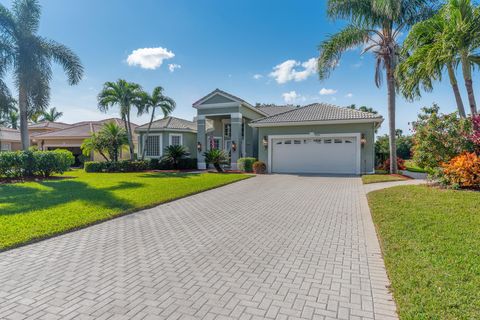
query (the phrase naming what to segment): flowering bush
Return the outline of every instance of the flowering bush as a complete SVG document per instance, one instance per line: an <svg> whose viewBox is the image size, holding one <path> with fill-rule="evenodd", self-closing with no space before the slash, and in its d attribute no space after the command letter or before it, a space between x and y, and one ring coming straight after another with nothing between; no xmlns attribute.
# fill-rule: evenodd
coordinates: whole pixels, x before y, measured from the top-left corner
<svg viewBox="0 0 480 320"><path fill-rule="evenodd" d="M443 169L443 178L447 184L463 188L480 188L480 156L474 153L464 153L454 158L449 161L449 162L442 165Z"/></svg>
<svg viewBox="0 0 480 320"><path fill-rule="evenodd" d="M405 160L399 157L397 157L397 168L400 170L406 170L405 161ZM389 158L382 163L378 168L378 169L388 171L390 170L390 160Z"/></svg>
<svg viewBox="0 0 480 320"><path fill-rule="evenodd" d="M474 115L471 120L472 122L472 132L469 136L470 141L472 141L475 145L477 149L477 151L480 150L480 115Z"/></svg>

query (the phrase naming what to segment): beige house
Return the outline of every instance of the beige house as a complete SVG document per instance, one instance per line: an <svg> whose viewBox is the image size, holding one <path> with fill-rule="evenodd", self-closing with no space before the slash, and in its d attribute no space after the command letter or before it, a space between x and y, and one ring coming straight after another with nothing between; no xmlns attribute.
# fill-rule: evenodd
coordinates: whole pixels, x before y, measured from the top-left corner
<svg viewBox="0 0 480 320"><path fill-rule="evenodd" d="M4 127L0 127L0 151L13 151L20 150L21 148L21 141L20 134L19 130Z"/></svg>
<svg viewBox="0 0 480 320"><path fill-rule="evenodd" d="M33 130L29 127L32 144L37 146L41 150L46 150L65 149L72 152L76 159L76 164L79 164L84 158L82 154L81 146L84 140L90 137L92 133L100 131L104 124L110 122L114 122L123 128L124 124L123 120L116 118L112 118L98 121L85 121L69 125L60 123L51 123L35 124ZM88 160L97 161L105 161L101 155L94 153L96 154L91 154ZM129 154L127 150L122 150L120 158L123 159L129 159ZM138 137L134 133L133 137L135 152L137 152L137 145ZM133 132L136 130L137 125L132 123L131 126Z"/></svg>

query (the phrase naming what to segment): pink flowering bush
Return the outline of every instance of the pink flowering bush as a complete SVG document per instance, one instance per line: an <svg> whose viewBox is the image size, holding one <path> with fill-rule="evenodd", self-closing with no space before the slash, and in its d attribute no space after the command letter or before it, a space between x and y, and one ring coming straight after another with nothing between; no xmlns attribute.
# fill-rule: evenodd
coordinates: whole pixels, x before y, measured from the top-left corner
<svg viewBox="0 0 480 320"><path fill-rule="evenodd" d="M469 140L473 142L475 144L477 151L480 149L480 115L474 115L471 120L472 122L472 132L469 136Z"/></svg>

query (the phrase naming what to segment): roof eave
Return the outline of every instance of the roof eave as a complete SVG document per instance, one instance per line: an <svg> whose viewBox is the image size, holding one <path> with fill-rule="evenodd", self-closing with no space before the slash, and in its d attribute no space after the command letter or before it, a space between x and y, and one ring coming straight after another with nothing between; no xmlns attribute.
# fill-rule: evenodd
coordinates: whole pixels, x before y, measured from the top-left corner
<svg viewBox="0 0 480 320"><path fill-rule="evenodd" d="M300 121L278 122L271 122L267 123L257 122L253 122L249 124L252 127L268 127L291 126L295 126L318 125L341 124L364 123L378 123L379 126L383 122L384 118L373 118L369 119L348 119L328 120L306 121Z"/></svg>

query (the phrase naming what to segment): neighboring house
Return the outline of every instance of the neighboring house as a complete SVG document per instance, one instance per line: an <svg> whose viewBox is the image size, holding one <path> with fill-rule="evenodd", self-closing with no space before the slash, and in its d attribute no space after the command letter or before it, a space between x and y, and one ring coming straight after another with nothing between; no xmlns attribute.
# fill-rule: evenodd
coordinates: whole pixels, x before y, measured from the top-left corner
<svg viewBox="0 0 480 320"><path fill-rule="evenodd" d="M21 144L20 131L18 130L0 126L0 151L13 151L20 150L21 148Z"/></svg>
<svg viewBox="0 0 480 320"><path fill-rule="evenodd" d="M183 145L192 156L196 158L197 130L197 126L195 122L190 121L173 117L170 116L153 122L152 123L146 144L145 154L146 158L158 158L162 157L166 146L175 145ZM141 126L137 127L135 131L138 135L138 152L140 158L149 124L148 123Z"/></svg>
<svg viewBox="0 0 480 320"><path fill-rule="evenodd" d="M92 133L100 131L104 123L111 122L115 122L123 128L124 124L123 120L115 118L98 121L85 121L70 125L62 129L51 130L43 133L32 134L31 137L33 144L37 145L40 150L46 150L65 149L71 151L75 157L77 166L83 159L81 147L84 140L90 137ZM90 155L90 160L99 161L105 160L100 155L95 153ZM129 159L129 154L127 150L122 150L120 159ZM137 137L134 133L133 138L135 148L135 152L137 152L137 147L136 145ZM138 125L131 123L132 133Z"/></svg>
<svg viewBox="0 0 480 320"><path fill-rule="evenodd" d="M244 100L221 90L217 89L192 105L197 110L196 123L196 154L199 169L206 169L203 153L212 148L225 150L231 157L230 169L237 169L237 160L242 157L254 157L266 163L268 172L287 173L312 173L357 174L374 172L374 133L384 120L381 116L366 112L344 108L322 103L316 103L301 107L253 106ZM163 147L171 142L167 137L175 126L168 128L169 118L158 121L159 129L151 129L156 136L147 142L147 154L161 156ZM190 135L180 143L192 149L191 137L195 131L194 123L183 119L181 123L189 123L188 132L182 132L182 136ZM145 126L141 126L141 132L145 131ZM181 119L173 118L178 123Z"/></svg>

